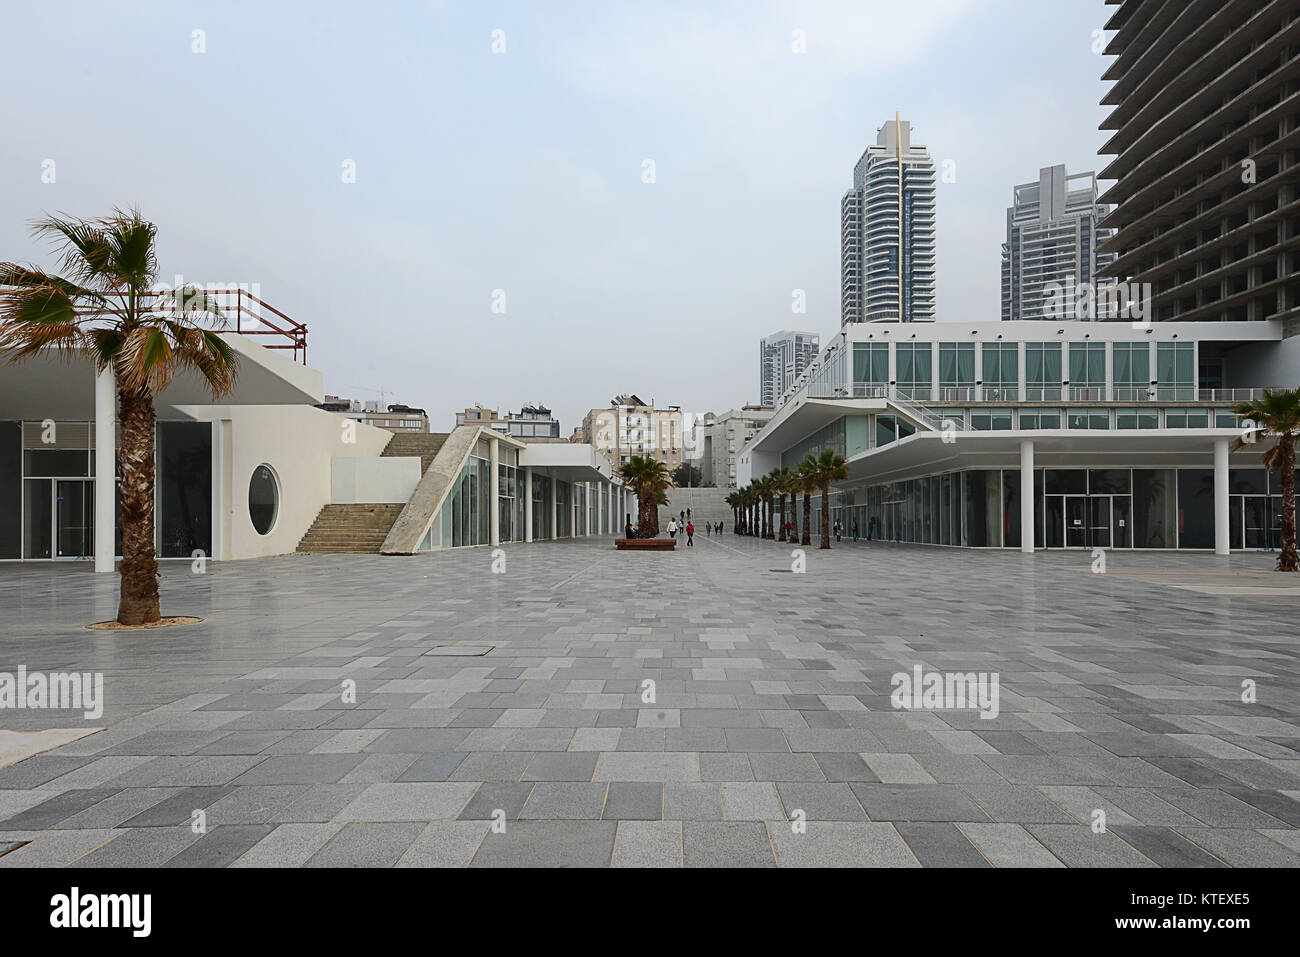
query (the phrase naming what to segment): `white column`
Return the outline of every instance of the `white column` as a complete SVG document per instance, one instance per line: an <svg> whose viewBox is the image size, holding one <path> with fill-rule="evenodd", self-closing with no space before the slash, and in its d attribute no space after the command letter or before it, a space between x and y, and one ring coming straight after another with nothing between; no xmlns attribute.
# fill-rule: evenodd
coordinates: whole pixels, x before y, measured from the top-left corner
<svg viewBox="0 0 1300 957"><path fill-rule="evenodd" d="M524 467L524 476L525 514L524 518L525 526L525 534L524 541L530 544L533 540L533 472L531 467Z"/></svg>
<svg viewBox="0 0 1300 957"><path fill-rule="evenodd" d="M597 531L599 535L603 535L607 534L608 514L607 491L607 484L603 480L596 483L597 495L598 525Z"/></svg>
<svg viewBox="0 0 1300 957"><path fill-rule="evenodd" d="M499 511L499 442L494 439L489 441L490 453L490 544L494 548L500 544Z"/></svg>
<svg viewBox="0 0 1300 957"><path fill-rule="evenodd" d="M1021 514L1020 520L1022 544L1021 549L1023 553L1033 553L1035 549L1035 535L1034 452L1034 444L1032 440L1025 440L1020 443L1020 480Z"/></svg>
<svg viewBox="0 0 1300 957"><path fill-rule="evenodd" d="M95 472L94 501L94 569L96 573L112 573L115 569L115 519L116 493L115 474L116 452L116 385L114 372L110 369L97 373L95 387Z"/></svg>
<svg viewBox="0 0 1300 957"><path fill-rule="evenodd" d="M557 477L551 474L549 484L549 499L551 540L558 540L557 507Z"/></svg>
<svg viewBox="0 0 1300 957"><path fill-rule="evenodd" d="M1230 555L1229 486L1229 439L1215 440L1214 451L1214 509L1215 531L1215 550L1217 555Z"/></svg>

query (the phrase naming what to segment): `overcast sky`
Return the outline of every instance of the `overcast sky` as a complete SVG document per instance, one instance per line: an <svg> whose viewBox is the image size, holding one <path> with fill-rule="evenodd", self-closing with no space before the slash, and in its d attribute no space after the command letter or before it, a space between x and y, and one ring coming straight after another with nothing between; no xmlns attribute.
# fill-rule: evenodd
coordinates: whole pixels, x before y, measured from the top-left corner
<svg viewBox="0 0 1300 957"><path fill-rule="evenodd" d="M1072 172L1097 169L1105 59L1093 51L1094 35L1110 12L1101 0L788 0L429 2L43 2L5 5L0 71L10 102L0 143L0 260L48 262L25 225L46 210L91 217L134 203L159 226L162 274L211 283L258 283L263 299L309 326L310 364L324 372L326 392L426 407L436 431L451 428L453 412L475 402L506 409L537 401L557 411L566 436L587 410L624 391L691 411L724 410L758 398L758 340L774 330L803 327L829 338L839 327L839 202L861 153L897 109L938 163L954 160L957 181L937 188L939 321L997 320L1000 249L1013 184L1036 179L1039 167L1065 162ZM792 314L792 292L806 290L807 314ZM504 290L505 313L493 313L494 291ZM355 183L344 182L344 162L355 163ZM797 30L806 38L806 53L793 52Z"/></svg>

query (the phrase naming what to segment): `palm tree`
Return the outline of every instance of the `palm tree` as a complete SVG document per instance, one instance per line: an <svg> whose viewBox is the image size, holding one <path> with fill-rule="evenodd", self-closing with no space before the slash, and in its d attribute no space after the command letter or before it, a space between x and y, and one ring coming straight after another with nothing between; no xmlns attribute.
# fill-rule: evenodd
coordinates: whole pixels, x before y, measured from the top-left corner
<svg viewBox="0 0 1300 957"><path fill-rule="evenodd" d="M772 472L763 478L763 487L766 511L766 539L775 540L775 498L777 490L777 482Z"/></svg>
<svg viewBox="0 0 1300 957"><path fill-rule="evenodd" d="M1297 554L1295 511L1295 452L1296 438L1300 431L1300 389L1274 391L1265 389L1262 398L1238 404L1233 409L1234 414L1255 424L1255 428L1249 437L1252 442L1259 437L1276 436L1276 442L1263 456L1263 463L1268 470L1280 472L1282 501L1281 526L1282 546L1277 565L1277 572L1300 572ZM1248 442L1244 435L1233 443L1232 450L1236 451Z"/></svg>
<svg viewBox="0 0 1300 957"><path fill-rule="evenodd" d="M647 455L633 455L618 470L625 484L636 494L638 503L638 534L644 537L655 537L659 534L658 517L658 506L666 503L666 491L674 486L665 463Z"/></svg>
<svg viewBox="0 0 1300 957"><path fill-rule="evenodd" d="M726 496L724 501L733 511L733 530L739 526L739 508L740 498L739 493L733 491Z"/></svg>
<svg viewBox="0 0 1300 957"><path fill-rule="evenodd" d="M782 467L777 469L772 473L772 477L779 504L778 529L778 540L784 542L787 538L785 526L786 522L786 495L791 495L793 501L792 487L793 473L789 468Z"/></svg>
<svg viewBox="0 0 1300 957"><path fill-rule="evenodd" d="M757 520L758 537L767 539L769 524L766 506L768 499L768 491L769 479L766 475L754 480L752 487L755 493L758 519Z"/></svg>
<svg viewBox="0 0 1300 957"><path fill-rule="evenodd" d="M798 490L803 493L803 526L800 544L805 546L811 544L810 527L811 505L811 493L814 487L811 477L816 468L815 459L810 453L797 467L797 480Z"/></svg>
<svg viewBox="0 0 1300 957"><path fill-rule="evenodd" d="M831 518L829 508L829 500L830 486L832 482L846 479L850 476L846 460L832 449L824 448L814 459L811 455L804 461L810 463L808 475L810 487L821 491L821 549L831 549Z"/></svg>
<svg viewBox="0 0 1300 957"><path fill-rule="evenodd" d="M220 309L205 293L192 286L157 293L156 225L144 220L138 211L115 210L111 216L93 221L51 217L32 222L33 236L54 242L63 276L52 275L35 266L0 262L0 351L9 352L8 361L23 361L49 350L70 358L89 357L99 372L110 370L115 374L121 443L118 453L118 493L122 538L118 623L134 627L161 621L154 521L155 451L155 399L181 369L195 371L214 399L230 394L237 376L237 355L217 331L226 325ZM98 477L98 481L114 481L111 475Z"/></svg>

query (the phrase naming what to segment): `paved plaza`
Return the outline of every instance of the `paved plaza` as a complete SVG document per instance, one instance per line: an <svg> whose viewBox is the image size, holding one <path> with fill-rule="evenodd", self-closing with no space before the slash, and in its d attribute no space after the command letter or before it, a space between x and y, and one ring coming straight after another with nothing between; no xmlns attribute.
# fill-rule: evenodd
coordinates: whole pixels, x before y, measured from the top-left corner
<svg viewBox="0 0 1300 957"><path fill-rule="evenodd" d="M165 564L163 614L202 616L201 624L151 631L85 631L82 624L114 617L117 581L78 563L0 566L0 670L103 672L107 704L98 722L69 711L3 710L0 729L102 729L0 769L0 867L47 866L1136 866L1293 866L1300 862L1300 583L1267 572L1274 557L1112 553L1100 575L1090 553L1021 553L846 543L829 552L807 549L805 574L792 573L791 547L726 535L666 554L616 553L605 539L504 546L504 567L486 547L406 557L302 555L211 565L197 575L186 561ZM891 675L923 671L998 673L1001 698L995 719L973 710L897 710L891 702ZM202 809L205 833L190 826Z"/></svg>

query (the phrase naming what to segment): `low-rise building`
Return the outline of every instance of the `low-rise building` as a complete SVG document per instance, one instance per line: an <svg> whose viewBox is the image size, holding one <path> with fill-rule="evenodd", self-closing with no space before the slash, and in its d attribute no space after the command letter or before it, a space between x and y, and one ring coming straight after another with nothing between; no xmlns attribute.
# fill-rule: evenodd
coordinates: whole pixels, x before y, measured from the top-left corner
<svg viewBox="0 0 1300 957"><path fill-rule="evenodd" d="M632 393L612 399L608 408L591 410L584 418L583 433L588 441L615 469L628 462L632 455L647 455L665 463L670 472L683 462L683 416L679 406L659 410Z"/></svg>
<svg viewBox="0 0 1300 957"><path fill-rule="evenodd" d="M369 401L364 403L332 395L326 395L323 402L318 404L317 408L392 432L415 433L429 433L429 420L425 410L400 404L390 404L384 407L380 402Z"/></svg>
<svg viewBox="0 0 1300 957"><path fill-rule="evenodd" d="M775 410L773 406L747 404L738 409L731 409L715 417L708 431L709 469L710 481L719 488L737 488L737 458L741 451L773 415Z"/></svg>

